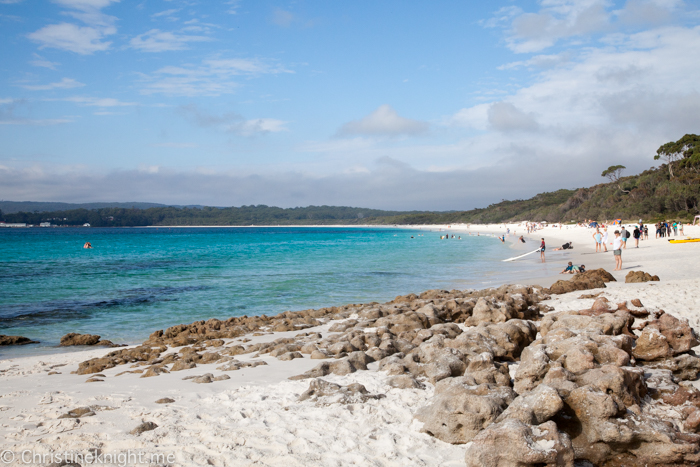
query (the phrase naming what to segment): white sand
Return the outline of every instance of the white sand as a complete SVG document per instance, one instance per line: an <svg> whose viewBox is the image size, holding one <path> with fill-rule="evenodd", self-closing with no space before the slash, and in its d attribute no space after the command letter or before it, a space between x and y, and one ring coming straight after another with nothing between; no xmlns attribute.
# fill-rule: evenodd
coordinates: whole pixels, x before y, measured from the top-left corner
<svg viewBox="0 0 700 467"><path fill-rule="evenodd" d="M417 465L436 466L463 465L464 447L449 445L420 432L412 414L433 394L429 383L426 390L398 390L386 385L387 374L370 370L343 376L328 376L323 379L343 385L358 381L374 394L386 394L386 398L348 405L333 403L318 406L314 401L296 402L299 395L308 387L309 381L289 381L285 378L305 372L320 362L307 358L284 362L268 356L254 358L249 354L237 356L237 360L265 360L269 365L225 373L232 379L199 385L181 378L206 373L221 375L214 364L144 379L138 374L115 375L130 368L126 365L104 371L104 382L86 383L89 375L70 374L81 361L106 354L109 350L98 349L50 356L17 358L0 362L0 451L9 450L17 459L8 465L27 465L19 459L21 452L47 455L98 448L103 454L142 455L157 453L174 456L173 465L270 466L342 466L351 465L394 466ZM586 293L601 292L614 303L638 297L650 311L662 308L668 313L688 318L693 326L700 329L700 243L672 245L665 240L649 239L636 249L631 244L623 253L624 271L614 274L619 282ZM592 231L584 228L549 228L529 236L527 249L535 249L534 240L545 236L549 249L571 240L576 249L560 256L555 252L547 252L548 261L559 270L569 260L595 268L613 269L612 253L594 253ZM593 300L576 300L581 291L555 297L549 302L556 310L583 309ZM661 283L624 284L624 275L630 270L641 270L661 276ZM466 233L505 233L502 226L452 226L448 231ZM92 406L97 415L78 420L57 418L69 410L85 406ZM159 427L137 436L128 433L143 421L154 421ZM566 276L522 279L522 283L544 283ZM254 338L253 343L297 334L278 333ZM521 226L508 226L518 235L507 238L512 243L526 230ZM686 228L686 236L700 236L700 227ZM176 401L163 406L154 402L165 396ZM312 330L327 334L325 325ZM535 255L531 255L526 261L540 261ZM507 256L518 255L515 247ZM51 370L61 374L48 375Z"/></svg>

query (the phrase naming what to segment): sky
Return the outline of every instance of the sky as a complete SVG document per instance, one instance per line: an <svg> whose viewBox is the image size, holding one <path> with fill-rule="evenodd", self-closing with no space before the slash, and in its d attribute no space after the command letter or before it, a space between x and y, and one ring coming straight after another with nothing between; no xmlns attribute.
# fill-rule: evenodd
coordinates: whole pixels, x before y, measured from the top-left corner
<svg viewBox="0 0 700 467"><path fill-rule="evenodd" d="M563 188L572 189L604 182L599 174L610 165L625 164L630 175L659 164L653 160L657 147L700 129L700 1L663 0L417 1L292 1L240 0L199 2L195 0L0 0L0 200L65 202L130 201L227 206L267 204L277 206L337 205L403 210L465 210Z"/></svg>

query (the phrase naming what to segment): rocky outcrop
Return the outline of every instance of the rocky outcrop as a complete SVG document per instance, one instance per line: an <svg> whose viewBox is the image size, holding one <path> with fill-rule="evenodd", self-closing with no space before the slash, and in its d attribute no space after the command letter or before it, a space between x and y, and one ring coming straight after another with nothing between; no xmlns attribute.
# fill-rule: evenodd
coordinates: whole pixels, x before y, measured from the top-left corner
<svg viewBox="0 0 700 467"><path fill-rule="evenodd" d="M508 419L490 426L476 435L466 450L465 460L467 467L515 467L538 466L552 466L573 467L575 456L571 441L567 435L559 431L557 425L550 421L537 426L528 425L517 419Z"/></svg>
<svg viewBox="0 0 700 467"><path fill-rule="evenodd" d="M661 281L657 275L652 275L648 273L641 271L630 271L625 278L625 283L637 283L653 281Z"/></svg>
<svg viewBox="0 0 700 467"><path fill-rule="evenodd" d="M117 345L107 340L101 340L99 335L81 334L73 333L69 333L60 338L60 346L75 346L79 345L92 346L96 345L113 347L117 346Z"/></svg>
<svg viewBox="0 0 700 467"><path fill-rule="evenodd" d="M264 364L264 360L251 360L240 355L288 360L307 357L321 360L316 367L290 380L310 380L298 403L333 404L381 404L382 394L371 394L360 384L339 385L321 378L331 375L343 376L372 368L384 373L389 391L435 391L422 407L416 408L415 417L422 425L422 431L445 442L465 445L467 465L491 466L654 465L692 466L700 464L700 392L687 383L700 375L700 359L691 350L699 341L687 322L655 309L646 309L637 298L613 304L600 293L582 295L585 305L576 311L555 312L543 302L549 294L603 287L614 278L604 270L594 270L557 283L547 291L537 287L508 286L476 291L434 290L402 296L384 304L374 303L282 314L274 317L237 317L225 321L211 320L176 326L152 334L143 346L111 352L104 357L81 363L77 372L86 374L129 363L144 377L216 364L219 371L232 371ZM233 344L226 338L298 329L297 335L250 344L244 339ZM203 385L226 378L208 373L184 378ZM315 323L329 324L329 333L303 331Z"/></svg>
<svg viewBox="0 0 700 467"><path fill-rule="evenodd" d="M20 336L14 336L0 335L0 346L13 345L25 345L30 344L39 343L39 341L34 341L26 337Z"/></svg>
<svg viewBox="0 0 700 467"><path fill-rule="evenodd" d="M544 289L543 293L552 294L562 294L580 290L584 290L600 288L606 288L605 283L617 280L608 272L603 269L594 269L575 275L569 280L559 280L548 289Z"/></svg>

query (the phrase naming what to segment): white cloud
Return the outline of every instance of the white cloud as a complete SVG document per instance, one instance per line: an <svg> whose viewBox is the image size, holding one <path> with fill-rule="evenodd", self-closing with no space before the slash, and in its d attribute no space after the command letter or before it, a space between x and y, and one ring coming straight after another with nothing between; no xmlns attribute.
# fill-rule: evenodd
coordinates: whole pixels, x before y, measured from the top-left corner
<svg viewBox="0 0 700 467"><path fill-rule="evenodd" d="M30 90L44 90L65 89L69 89L86 86L85 84L77 81L71 78L63 78L60 82L56 82L43 85L20 85L20 87Z"/></svg>
<svg viewBox="0 0 700 467"><path fill-rule="evenodd" d="M273 23L283 27L289 27L295 20L295 15L288 11L277 8L273 11L272 20Z"/></svg>
<svg viewBox="0 0 700 467"><path fill-rule="evenodd" d="M233 78L240 75L255 76L266 74L293 73L278 64L256 59L208 59L202 61L200 65L167 66L159 69L149 75L141 75L144 86L141 91L142 94L153 94L160 93L168 95L195 96L215 96L234 92L239 85Z"/></svg>
<svg viewBox="0 0 700 467"><path fill-rule="evenodd" d="M119 107L132 106L137 105L137 103L131 102L123 102L113 98L102 98L88 97L75 96L62 99L55 99L58 100L71 102L86 106L107 107Z"/></svg>
<svg viewBox="0 0 700 467"><path fill-rule="evenodd" d="M286 126L287 122L281 120L269 118L264 118L246 119L237 113L231 112L221 115L214 115L203 110L194 104L191 104L179 107L178 111L198 126L206 128L213 128L218 130L243 136L253 136L262 134L289 131Z"/></svg>
<svg viewBox="0 0 700 467"><path fill-rule="evenodd" d="M533 115L525 113L510 103L506 102L495 102L489 108L487 114L488 120L492 128L498 131L506 132L522 130L526 131L530 131L538 129L538 125Z"/></svg>
<svg viewBox="0 0 700 467"><path fill-rule="evenodd" d="M88 55L95 52L107 50L110 46L112 42L103 42L104 35L114 34L117 30L113 28L99 29L91 27L82 27L69 23L62 23L60 24L48 25L28 35L29 39L40 44L40 49L47 48L53 48L71 51L83 55Z"/></svg>
<svg viewBox="0 0 700 467"><path fill-rule="evenodd" d="M517 53L529 53L538 52L554 45L563 40L577 39L586 41L592 35L615 32L621 28L664 24L669 23L684 4L679 0L628 0L622 8L616 10L614 2L610 0L539 0L540 9L535 12L524 12L520 8L512 7L498 10L491 19L483 23L485 27L504 27L507 31L506 41L510 49Z"/></svg>
<svg viewBox="0 0 700 467"><path fill-rule="evenodd" d="M28 35L29 39L40 44L40 49L51 48L66 50L80 54L87 55L106 50L111 46L111 42L104 41L105 36L113 35L117 31L114 25L116 18L102 13L101 9L119 0L54 0L57 4L75 11L69 11L65 13L87 24L87 26L80 26L70 23L64 23L48 25Z"/></svg>
<svg viewBox="0 0 700 467"><path fill-rule="evenodd" d="M183 143L167 142L165 143L158 143L149 145L150 147L167 148L180 149L193 148L197 148L198 145L194 143Z"/></svg>
<svg viewBox="0 0 700 467"><path fill-rule="evenodd" d="M205 36L189 35L181 34L173 32L161 31L157 29L153 29L130 40L130 44L132 48L146 52L158 52L184 50L188 48L188 43L210 41L211 39Z"/></svg>
<svg viewBox="0 0 700 467"><path fill-rule="evenodd" d="M56 70L60 63L52 62L39 55L34 52L34 60L29 61L29 65L30 64L34 66L46 68Z"/></svg>
<svg viewBox="0 0 700 467"><path fill-rule="evenodd" d="M472 155L483 160L498 154L500 165L513 166L518 159L542 166L542 177L552 178L554 173L560 173L560 187L584 186L599 182L598 175L602 169L614 163L626 165L631 172L643 170L654 164L652 156L661 144L680 138L684 133L697 133L700 126L700 84L696 78L700 73L700 61L688 60L700 47L700 25L692 28L674 27L659 28L633 34L616 34L614 41L608 40L604 47L582 49L569 61L533 74L533 83L493 102L476 105L459 110L445 123L478 130L479 134L468 139Z"/></svg>
<svg viewBox="0 0 700 467"><path fill-rule="evenodd" d="M339 129L338 134L342 136L353 135L382 136L419 135L427 132L429 125L425 122L409 119L399 116L397 112L389 105L385 105L380 106L374 111L362 119L346 123Z"/></svg>

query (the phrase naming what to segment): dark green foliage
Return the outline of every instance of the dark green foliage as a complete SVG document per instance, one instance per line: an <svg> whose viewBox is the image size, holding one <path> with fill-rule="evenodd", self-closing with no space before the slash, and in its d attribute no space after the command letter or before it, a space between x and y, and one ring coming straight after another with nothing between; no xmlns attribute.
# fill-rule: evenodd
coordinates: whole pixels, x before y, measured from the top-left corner
<svg viewBox="0 0 700 467"><path fill-rule="evenodd" d="M663 159L667 164L669 171L670 177L674 178L673 169L676 161L680 161L679 167L684 168L691 169L696 171L700 165L700 136L693 134L686 134L678 141L666 143L659 148L654 159L656 160Z"/></svg>
<svg viewBox="0 0 700 467"><path fill-rule="evenodd" d="M199 208L156 207L145 209L105 208L92 210L82 209L36 213L21 212L6 215L8 222L35 224L50 222L55 225L81 225L88 223L93 227L125 227L159 225L195 226L200 225L279 225L324 224L365 224L367 220L400 214L413 214L403 212L344 207L316 206L286 209L261 205L224 208L205 207Z"/></svg>

